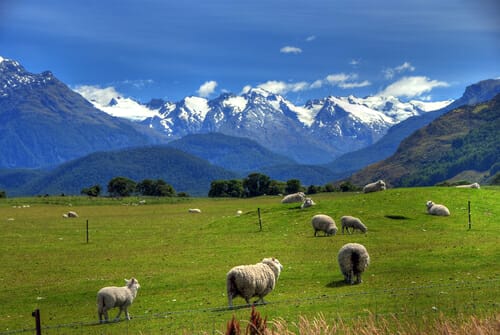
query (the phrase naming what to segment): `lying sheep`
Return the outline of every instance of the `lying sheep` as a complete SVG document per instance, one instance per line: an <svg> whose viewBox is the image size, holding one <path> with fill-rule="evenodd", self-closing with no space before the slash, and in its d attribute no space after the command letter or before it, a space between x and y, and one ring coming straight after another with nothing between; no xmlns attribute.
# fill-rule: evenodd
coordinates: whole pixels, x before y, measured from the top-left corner
<svg viewBox="0 0 500 335"><path fill-rule="evenodd" d="M77 213L73 211L70 211L64 214L63 215L64 218L74 218L79 217Z"/></svg>
<svg viewBox="0 0 500 335"><path fill-rule="evenodd" d="M361 231L362 233L366 233L367 231L367 227L362 223L360 219L352 216L342 216L341 218L341 222L342 232L344 235L344 228L349 234L349 228L352 228L352 232L357 229Z"/></svg>
<svg viewBox="0 0 500 335"><path fill-rule="evenodd" d="M368 193L372 192L381 191L386 189L386 185L384 181L382 180L377 180L379 181L368 184L364 186L363 191L364 193Z"/></svg>
<svg viewBox="0 0 500 335"><path fill-rule="evenodd" d="M130 316L128 312L128 306L130 306L135 298L140 287L139 283L134 277L129 280L125 279L127 285L123 287L105 287L99 290L97 294L97 308L100 323L108 322L108 311L115 307L119 307L120 310L114 321L118 321L123 310L127 320L130 320Z"/></svg>
<svg viewBox="0 0 500 335"><path fill-rule="evenodd" d="M435 204L435 203L431 201L427 201L426 205L428 214L440 216L448 216L450 215L450 211L449 210L446 206L439 204Z"/></svg>
<svg viewBox="0 0 500 335"><path fill-rule="evenodd" d="M299 192L291 194L285 196L281 201L282 204L288 203L303 202L305 198L305 194L302 192Z"/></svg>
<svg viewBox="0 0 500 335"><path fill-rule="evenodd" d="M242 265L234 267L228 272L226 281L228 301L229 306L231 309L233 305L232 301L234 297L240 296L244 298L247 304L250 304L250 298L255 297L260 297L255 303L259 301L264 304L264 297L272 291L275 286L283 267L277 258L264 258L261 262L253 265Z"/></svg>
<svg viewBox="0 0 500 335"><path fill-rule="evenodd" d="M456 188L467 188L480 189L480 187L479 183L475 182L477 183L475 183L464 185L457 185Z"/></svg>
<svg viewBox="0 0 500 335"><path fill-rule="evenodd" d="M315 205L315 202L310 198L308 197L304 199L304 201L301 206L301 209L310 207Z"/></svg>
<svg viewBox="0 0 500 335"><path fill-rule="evenodd" d="M361 276L370 263L370 258L368 253L366 249L363 245L356 243L347 243L339 250L338 257L338 262L342 273L345 279L346 283L353 284L355 283L358 284L362 282ZM354 277L356 277L356 281L354 281Z"/></svg>
<svg viewBox="0 0 500 335"><path fill-rule="evenodd" d="M314 236L316 236L318 231L323 231L325 236L327 236L336 235L337 229L335 222L330 216L323 214L319 214L312 217L311 223L314 230Z"/></svg>
<svg viewBox="0 0 500 335"><path fill-rule="evenodd" d="M201 213L201 210L197 208L191 208L187 210L189 211L187 212L192 213Z"/></svg>

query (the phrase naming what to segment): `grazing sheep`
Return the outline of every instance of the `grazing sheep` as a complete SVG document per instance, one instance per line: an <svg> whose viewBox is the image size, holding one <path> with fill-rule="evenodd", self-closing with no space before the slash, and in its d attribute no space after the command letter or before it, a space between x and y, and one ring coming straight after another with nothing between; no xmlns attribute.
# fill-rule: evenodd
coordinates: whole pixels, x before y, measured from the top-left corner
<svg viewBox="0 0 500 335"><path fill-rule="evenodd" d="M70 211L64 214L63 215L64 218L74 218L79 217L77 213L73 211Z"/></svg>
<svg viewBox="0 0 500 335"><path fill-rule="evenodd" d="M324 236L327 236L336 235L337 229L335 222L330 216L322 214L319 214L312 217L311 223L314 230L314 236L316 236L318 231L322 231L324 232Z"/></svg>
<svg viewBox="0 0 500 335"><path fill-rule="evenodd" d="M236 215L237 216L243 215L242 214L243 212L241 210L237 210Z"/></svg>
<svg viewBox="0 0 500 335"><path fill-rule="evenodd" d="M448 216L450 215L450 211L449 210L446 206L439 204L435 204L435 203L431 201L427 201L426 205L428 214L440 216Z"/></svg>
<svg viewBox="0 0 500 335"><path fill-rule="evenodd" d="M304 199L304 201L301 206L301 209L310 207L316 204L315 203L315 202L310 198L308 197Z"/></svg>
<svg viewBox="0 0 500 335"><path fill-rule="evenodd" d="M347 243L339 250L338 257L338 261L341 271L344 276L346 282L350 284L358 284L362 282L361 276L370 263L370 258L368 253L366 249L363 245L356 243ZM356 281L354 281L354 277L356 277Z"/></svg>
<svg viewBox="0 0 500 335"><path fill-rule="evenodd" d="M368 184L364 186L363 191L364 193L368 193L372 192L381 191L386 189L386 185L384 181L382 180L377 180L379 181Z"/></svg>
<svg viewBox="0 0 500 335"><path fill-rule="evenodd" d="M352 216L343 216L342 215L341 220L342 233L344 233L344 228L349 234L349 228L352 228L352 232L357 229L361 231L362 233L366 233L367 231L367 227L362 223L360 219Z"/></svg>
<svg viewBox="0 0 500 335"><path fill-rule="evenodd" d="M264 304L264 297L272 291L275 286L283 267L277 258L264 258L261 262L253 265L242 265L234 267L228 272L226 282L229 308L233 307L232 299L238 296L240 296L244 298L247 304L250 304L250 298L255 297L260 297L255 303L259 301Z"/></svg>
<svg viewBox="0 0 500 335"><path fill-rule="evenodd" d="M457 185L456 188L469 188L480 189L480 187L479 183L475 182L475 183L464 185Z"/></svg>
<svg viewBox="0 0 500 335"><path fill-rule="evenodd" d="M187 211L190 213L201 213L201 210L197 208L191 208Z"/></svg>
<svg viewBox="0 0 500 335"><path fill-rule="evenodd" d="M123 310L127 320L130 320L130 316L128 312L128 308L132 303L135 298L140 287L139 283L134 277L129 280L125 279L127 285L123 287L105 287L99 290L97 294L97 306L99 319L99 323L108 322L108 310L109 310L115 307L119 307L119 312L114 321L118 321Z"/></svg>
<svg viewBox="0 0 500 335"><path fill-rule="evenodd" d="M282 204L288 203L303 202L305 198L305 194L302 192L299 192L291 194L285 196L281 201Z"/></svg>

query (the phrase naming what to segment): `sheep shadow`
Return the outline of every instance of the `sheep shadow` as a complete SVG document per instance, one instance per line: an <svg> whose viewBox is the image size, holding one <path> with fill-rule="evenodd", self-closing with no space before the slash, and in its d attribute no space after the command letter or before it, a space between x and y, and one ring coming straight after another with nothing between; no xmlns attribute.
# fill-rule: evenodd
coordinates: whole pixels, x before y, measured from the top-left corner
<svg viewBox="0 0 500 335"><path fill-rule="evenodd" d="M336 288L340 287L356 285L354 284L350 284L346 282L346 281L342 279L342 280L333 281L327 284L326 287L329 288Z"/></svg>
<svg viewBox="0 0 500 335"><path fill-rule="evenodd" d="M401 215L385 215L386 218L394 220L410 220L411 218Z"/></svg>

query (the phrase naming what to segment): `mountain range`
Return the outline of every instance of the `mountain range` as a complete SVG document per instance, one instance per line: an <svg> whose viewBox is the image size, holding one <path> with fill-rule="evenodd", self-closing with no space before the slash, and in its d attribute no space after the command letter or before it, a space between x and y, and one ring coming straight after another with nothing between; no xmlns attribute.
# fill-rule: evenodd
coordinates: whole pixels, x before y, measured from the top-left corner
<svg viewBox="0 0 500 335"><path fill-rule="evenodd" d="M198 175L176 170L176 164L189 169L187 161L192 163L194 168L206 171L206 178L239 178L251 172L262 172L277 180L300 179L303 183L320 185L345 177L369 164L379 161L392 155L402 140L428 123L458 106L472 104L490 99L500 91L500 80L488 80L469 86L462 97L454 101L432 103L415 101L403 102L393 97L330 97L309 101L304 106L296 106L279 95L272 94L261 89L252 89L241 95L226 93L212 100L189 96L177 103L155 99L144 105L128 98L115 97L103 102L87 94L83 96L60 81L49 71L38 74L29 73L18 62L0 58L0 121L0 188L19 194L58 193L72 193L79 188L89 186L85 178L78 181L73 177L73 182L60 181L58 176L67 176L60 180L71 180L71 169L82 169L91 162L94 170L99 171L97 162L102 160L108 171L101 171L104 176L122 171L139 178L158 178L166 175L161 169L176 171L168 182L192 194L203 194L203 187L207 187L207 180ZM172 156L169 161L147 156L153 154ZM125 152L135 159L134 164L127 164L127 154L123 155L117 152ZM197 178L188 188L182 179ZM139 173L141 164L152 168ZM100 172L88 173L96 178ZM156 164L164 164L156 169L151 167ZM115 162L115 171L108 162ZM149 170L153 175L144 175Z"/></svg>

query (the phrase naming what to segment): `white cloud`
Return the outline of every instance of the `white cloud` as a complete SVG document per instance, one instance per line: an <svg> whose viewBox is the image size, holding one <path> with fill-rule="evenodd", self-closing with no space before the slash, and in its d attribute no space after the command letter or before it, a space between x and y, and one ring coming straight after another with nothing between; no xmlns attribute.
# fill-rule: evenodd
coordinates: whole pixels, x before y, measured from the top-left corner
<svg viewBox="0 0 500 335"><path fill-rule="evenodd" d="M258 85L258 87L275 94L285 94L289 92L298 92L310 89L310 84L306 82L288 83L281 81L269 81Z"/></svg>
<svg viewBox="0 0 500 335"><path fill-rule="evenodd" d="M122 96L114 87L110 87L102 88L98 86L90 85L82 85L74 87L74 90L88 100L96 103L102 106L108 105L112 98L116 98Z"/></svg>
<svg viewBox="0 0 500 335"><path fill-rule="evenodd" d="M204 97L205 98L209 96L213 93L214 93L217 86L218 85L216 81L208 81L201 85L197 92L200 97Z"/></svg>
<svg viewBox="0 0 500 335"><path fill-rule="evenodd" d="M350 65L355 66L359 65L360 64L360 60L358 59L352 59L349 63Z"/></svg>
<svg viewBox="0 0 500 335"><path fill-rule="evenodd" d="M361 82L343 82L338 85L341 88L346 89L353 88L357 88L366 87L371 85L371 82L367 80L365 80Z"/></svg>
<svg viewBox="0 0 500 335"><path fill-rule="evenodd" d="M310 42L315 40L316 38L316 36L314 35L310 35L312 36L308 36L306 39L307 42Z"/></svg>
<svg viewBox="0 0 500 335"><path fill-rule="evenodd" d="M240 93L240 95L243 94L248 93L248 90L249 92L252 88L252 86L251 85L247 85L243 87Z"/></svg>
<svg viewBox="0 0 500 335"><path fill-rule="evenodd" d="M391 68L384 69L383 72L386 79L393 79L395 75L406 71L412 72L415 71L415 67L411 65L412 64L408 62L404 62L404 63L398 66Z"/></svg>
<svg viewBox="0 0 500 335"><path fill-rule="evenodd" d="M338 74L332 74L328 75L325 79L326 83L333 85L336 85L348 81L346 80L356 79L358 75L354 74L348 74L340 73Z"/></svg>
<svg viewBox="0 0 500 335"><path fill-rule="evenodd" d="M432 80L424 76L415 76L411 77L405 77L393 83L388 86L382 91L377 94L379 95L386 96L390 96L411 98L420 97L429 92L433 89L439 87L447 87L450 85L445 82L436 80Z"/></svg>
<svg viewBox="0 0 500 335"><path fill-rule="evenodd" d="M289 53L298 54L302 52L302 49L298 48L299 47L289 46L284 46L286 47L282 47L280 50L281 53Z"/></svg>

